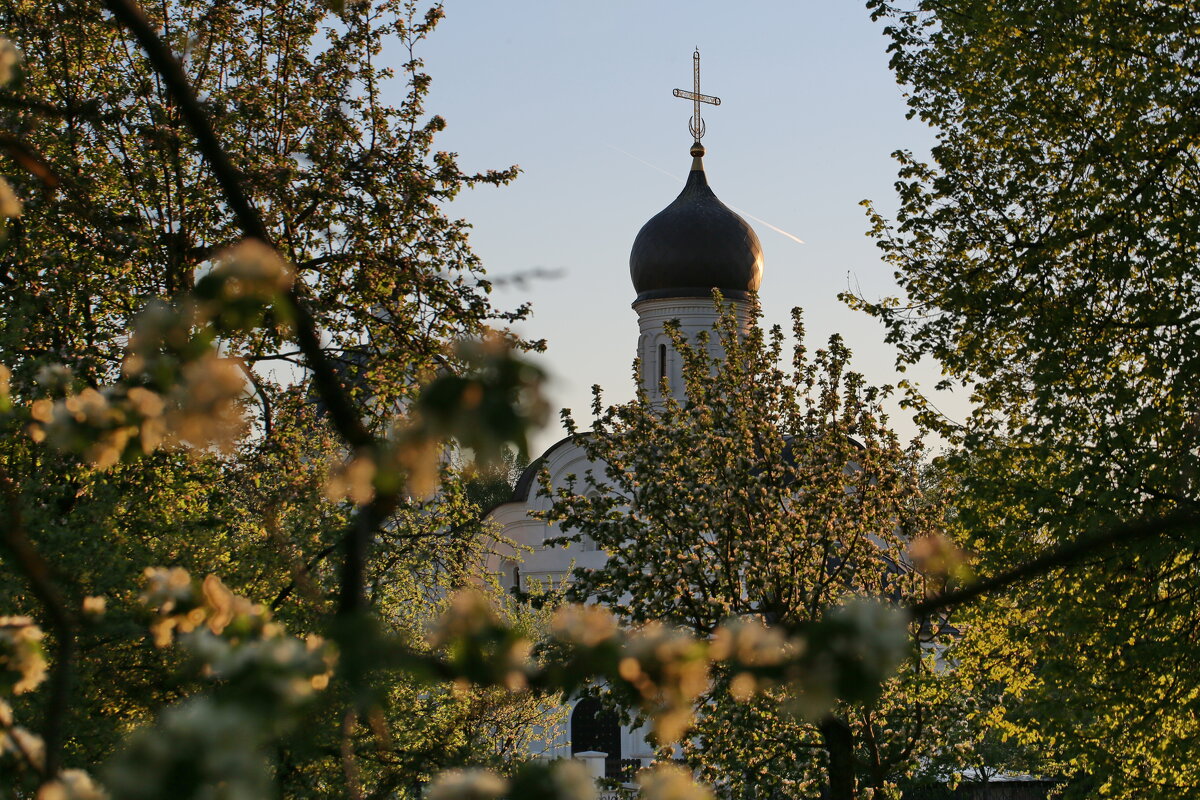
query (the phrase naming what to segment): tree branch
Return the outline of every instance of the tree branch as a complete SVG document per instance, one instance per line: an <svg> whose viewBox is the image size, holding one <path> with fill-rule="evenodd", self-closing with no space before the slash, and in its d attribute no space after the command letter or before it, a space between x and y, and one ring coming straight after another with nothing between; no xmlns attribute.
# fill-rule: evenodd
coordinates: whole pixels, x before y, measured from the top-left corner
<svg viewBox="0 0 1200 800"><path fill-rule="evenodd" d="M195 138L200 152L212 171L239 226L247 237L256 238L273 247L273 239L257 210L243 189L240 174L226 154L179 61L161 39L135 0L104 0L105 6L135 37L164 83L171 98L178 106L184 121ZM293 318L295 337L334 427L352 449L368 449L376 443L351 402L330 362L322 351L320 337L315 320L304 305L298 287L295 283L286 296ZM360 512L346 540L346 555L342 573L338 614L346 615L360 612L364 604L363 579L368 547L375 530L392 511L398 500L398 492L380 492L373 501Z"/></svg>
<svg viewBox="0 0 1200 800"><path fill-rule="evenodd" d="M269 606L271 613L277 612L284 602L288 599L298 586L302 576L305 578L309 577L319 564L343 545L343 537L339 537L336 541L323 548L299 569L294 571L294 576L278 593Z"/></svg>
<svg viewBox="0 0 1200 800"><path fill-rule="evenodd" d="M77 623L52 578L49 565L32 544L26 532L20 508L17 486L4 469L0 466L0 484L5 500L5 524L0 540L12 556L17 567L28 583L32 592L43 608L47 626L54 632L56 647L49 684L49 693L42 734L45 747L44 775L52 777L59 773L64 736L64 722L67 711L75 655Z"/></svg>
<svg viewBox="0 0 1200 800"><path fill-rule="evenodd" d="M1038 576L1057 568L1071 566L1084 557L1119 544L1131 544L1137 541L1155 537L1171 531L1200 525L1200 514L1191 511L1174 513L1154 520L1144 520L1118 525L1093 536L1085 537L1052 549L1041 555L1004 573L980 580L966 587L937 595L912 606L909 613L916 619L925 617L936 611L974 601L986 594L997 592L1026 579Z"/></svg>
<svg viewBox="0 0 1200 800"><path fill-rule="evenodd" d="M195 138L200 152L212 171L239 226L247 237L256 238L274 248L274 241L261 216L243 189L240 174L224 150L179 61L159 37L139 6L132 0L104 0L105 5L119 22L129 29L146 53L154 69L162 78L172 99L176 103L185 122ZM287 295L295 317L296 338L335 426L346 441L353 447L369 446L373 441L342 388L336 374L322 352L315 322L304 306L297 289L293 288Z"/></svg>

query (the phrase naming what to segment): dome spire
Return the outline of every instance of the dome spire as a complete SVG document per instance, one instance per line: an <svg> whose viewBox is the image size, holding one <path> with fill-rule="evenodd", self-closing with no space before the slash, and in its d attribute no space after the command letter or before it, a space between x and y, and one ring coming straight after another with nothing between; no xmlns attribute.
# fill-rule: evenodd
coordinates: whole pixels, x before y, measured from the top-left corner
<svg viewBox="0 0 1200 800"><path fill-rule="evenodd" d="M697 46L693 54L693 73L694 81L693 92L675 88L672 93L675 97L692 100L694 105L694 112L689 124L689 131L695 140L691 152L694 158L703 157L704 149L700 141L705 133L705 127L700 108L702 103L707 103L715 106L720 105L721 101L719 97L705 95L700 93L700 54ZM693 163L693 169L697 168Z"/></svg>

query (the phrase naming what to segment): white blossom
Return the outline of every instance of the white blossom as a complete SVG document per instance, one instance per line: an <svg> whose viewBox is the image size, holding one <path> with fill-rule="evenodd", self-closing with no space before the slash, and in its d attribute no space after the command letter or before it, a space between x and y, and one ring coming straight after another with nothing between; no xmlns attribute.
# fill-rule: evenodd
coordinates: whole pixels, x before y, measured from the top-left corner
<svg viewBox="0 0 1200 800"><path fill-rule="evenodd" d="M508 787L508 782L496 773L482 769L457 769L445 771L436 776L427 789L426 800L496 800L504 794Z"/></svg>
<svg viewBox="0 0 1200 800"><path fill-rule="evenodd" d="M710 789L695 782L690 772L682 767L672 764L658 764L654 768L641 772L638 777L641 800L712 800L713 795Z"/></svg>
<svg viewBox="0 0 1200 800"><path fill-rule="evenodd" d="M36 800L107 800L108 795L91 777L88 773L78 769L67 769L60 772L57 779L49 782L40 787L36 796Z"/></svg>
<svg viewBox="0 0 1200 800"><path fill-rule="evenodd" d="M597 796L596 784L589 770L582 762L572 759L563 759L553 765L552 776L558 800L594 800Z"/></svg>
<svg viewBox="0 0 1200 800"><path fill-rule="evenodd" d="M15 76L16 69L21 62L23 57L21 52L13 42L6 38L0 37L0 85L4 85L10 82Z"/></svg>

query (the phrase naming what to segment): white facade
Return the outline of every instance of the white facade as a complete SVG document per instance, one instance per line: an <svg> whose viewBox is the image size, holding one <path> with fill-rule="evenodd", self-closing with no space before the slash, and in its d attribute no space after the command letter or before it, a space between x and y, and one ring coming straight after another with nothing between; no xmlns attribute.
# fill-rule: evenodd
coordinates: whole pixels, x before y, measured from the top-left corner
<svg viewBox="0 0 1200 800"><path fill-rule="evenodd" d="M586 476L590 471L602 478L603 465L591 462L581 446L569 436L552 446L526 470L512 500L493 509L488 517L500 526L502 535L522 549L502 555L496 567L505 588L519 587L523 591L550 590L563 585L575 568L594 569L604 566L608 555L589 540L553 547L545 546L546 540L561 535L561 531L535 516L550 509L550 497L539 496L538 472L546 470L553 490L569 488L574 475L576 492L586 492ZM650 299L633 304L639 316L638 356L642 362L642 385L652 403L660 400L661 377L665 375L673 396L683 400L681 362L664 328L669 321L677 320L686 339L694 342L701 331L709 333L708 353L715 358L724 355L713 329L719 315L711 297ZM652 759L655 753L641 731L621 725L619 737L619 753L607 753L610 760ZM539 743L538 754L553 759L579 753L578 741L574 749L571 722L553 739ZM744 326L749 318L746 302L730 302Z"/></svg>
<svg viewBox="0 0 1200 800"><path fill-rule="evenodd" d="M549 474L553 489L568 487L571 473L582 483L586 472L597 468L588 459L580 446L569 438L556 443L532 465L518 489L527 489L527 496L498 506L488 516L501 527L504 536L526 551L510 553L500 561L498 568L505 588L517 586L526 591L551 588L562 585L574 568L599 568L607 559L607 554L585 541L564 546L546 547L545 539L561 535L557 528L533 517L534 512L549 510L550 498L537 496L539 487L536 474L543 467ZM606 753L610 759L653 759L653 750L641 732L622 725L619 733L620 753ZM538 744L537 754L549 758L569 757L573 754L571 721L554 738Z"/></svg>

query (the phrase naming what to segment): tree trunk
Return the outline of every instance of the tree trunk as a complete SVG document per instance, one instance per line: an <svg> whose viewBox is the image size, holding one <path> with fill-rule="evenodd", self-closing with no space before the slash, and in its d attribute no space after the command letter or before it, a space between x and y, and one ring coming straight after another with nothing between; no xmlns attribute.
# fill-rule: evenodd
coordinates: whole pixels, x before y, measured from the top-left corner
<svg viewBox="0 0 1200 800"><path fill-rule="evenodd" d="M846 722L833 716L827 716L818 726L829 759L828 766L828 800L855 800L854 744L852 731Z"/></svg>

